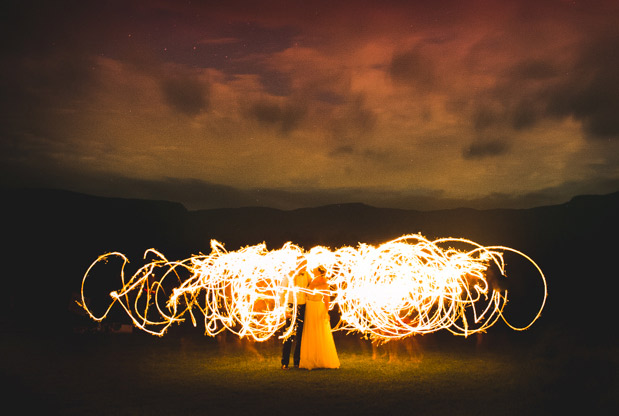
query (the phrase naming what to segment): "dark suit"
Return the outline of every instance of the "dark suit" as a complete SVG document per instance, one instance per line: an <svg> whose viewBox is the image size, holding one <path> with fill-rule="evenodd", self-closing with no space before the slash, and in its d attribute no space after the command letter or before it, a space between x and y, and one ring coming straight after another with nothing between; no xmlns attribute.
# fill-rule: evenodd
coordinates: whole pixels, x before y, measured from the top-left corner
<svg viewBox="0 0 619 416"><path fill-rule="evenodd" d="M298 366L300 361L300 355L305 309L305 304L297 305L297 312L295 324L295 333L288 337L284 342L283 346L281 364L284 366L288 366L289 362L292 343L295 342L295 348L293 356L293 362L294 366ZM292 317L286 318L286 329L292 324ZM295 305L289 304L290 309Z"/></svg>

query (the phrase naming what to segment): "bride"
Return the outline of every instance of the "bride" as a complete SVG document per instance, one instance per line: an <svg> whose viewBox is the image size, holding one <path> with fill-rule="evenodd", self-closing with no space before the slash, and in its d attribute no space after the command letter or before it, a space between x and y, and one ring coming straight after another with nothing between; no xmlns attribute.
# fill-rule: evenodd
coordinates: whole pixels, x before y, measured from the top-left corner
<svg viewBox="0 0 619 416"><path fill-rule="evenodd" d="M304 323L302 335L301 347L300 368L305 368L310 370L314 368L339 368L340 364L331 330L329 315L329 293L328 295L329 286L325 276L326 270L322 265L312 271L314 277L308 287L313 293L306 295L306 306Z"/></svg>

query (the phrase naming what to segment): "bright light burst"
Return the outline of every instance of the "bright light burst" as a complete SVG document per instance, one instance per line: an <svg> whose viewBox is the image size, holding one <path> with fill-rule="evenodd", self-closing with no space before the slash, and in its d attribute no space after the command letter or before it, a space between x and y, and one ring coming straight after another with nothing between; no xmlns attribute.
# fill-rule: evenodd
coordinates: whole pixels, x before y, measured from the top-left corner
<svg viewBox="0 0 619 416"><path fill-rule="evenodd" d="M225 330L259 341L268 340L281 330L281 337L290 336L293 326L286 327L286 297L290 292L310 290L291 286L289 277L297 273L306 259L308 272L320 265L326 267L331 308L338 305L340 321L333 329L362 333L379 342L446 329L454 334L467 336L485 330L501 319L513 330L526 330L539 318L547 297L546 280L540 268L531 258L516 250L501 246L485 247L463 238L447 238L430 241L420 235L406 235L378 246L360 244L357 248L343 247L334 251L318 245L307 251L289 242L280 249L268 251L265 244L250 246L231 252L226 251L221 243L212 239L210 255L196 255L181 261L170 261L154 249L146 250L145 259L151 255L155 257L126 280L124 271L128 260L123 254L115 252L102 255L87 269L82 282L82 306L94 320L103 321L116 301L122 306L136 327L155 335L162 336L171 325L190 319L195 327L201 319L207 335L214 336ZM529 324L523 327L512 326L504 317L503 310L507 302L507 290L501 290L491 277L495 268L504 279L505 265L503 255L507 252L515 253L530 262L542 279L543 295L539 309ZM122 287L110 294L112 302L102 315L94 315L85 301L84 286L94 266L118 256L123 262L120 275ZM465 250L453 248L464 245Z"/></svg>

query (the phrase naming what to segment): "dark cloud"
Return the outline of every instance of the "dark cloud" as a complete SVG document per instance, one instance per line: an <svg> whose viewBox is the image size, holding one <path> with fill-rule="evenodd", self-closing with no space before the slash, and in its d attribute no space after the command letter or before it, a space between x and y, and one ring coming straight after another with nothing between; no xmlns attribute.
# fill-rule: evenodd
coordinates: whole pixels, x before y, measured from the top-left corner
<svg viewBox="0 0 619 416"><path fill-rule="evenodd" d="M473 117L473 124L476 131L483 131L497 123L498 119L497 115L494 111L487 107L480 107L476 112Z"/></svg>
<svg viewBox="0 0 619 416"><path fill-rule="evenodd" d="M277 71L266 70L260 74L260 81L266 92L273 95L278 96L287 96L291 94L292 90L292 77L288 74Z"/></svg>
<svg viewBox="0 0 619 416"><path fill-rule="evenodd" d="M619 33L615 32L597 39L593 42L586 44L576 64L569 73L565 81L548 89L541 98L547 100L547 114L562 118L571 116L583 123L583 128L589 138L600 139L619 139L619 81L617 70L619 66Z"/></svg>
<svg viewBox="0 0 619 416"><path fill-rule="evenodd" d="M170 107L176 111L189 116L194 116L208 109L209 103L209 86L197 79L189 77L173 77L164 79L161 84L162 91L166 102Z"/></svg>
<svg viewBox="0 0 619 416"><path fill-rule="evenodd" d="M474 110L472 117L472 122L474 130L479 133L482 133L498 129L510 128L516 131L521 131L535 126L541 120L543 109L543 105L526 95L520 96L515 93L511 93L502 100L503 105L495 109L490 106L483 105Z"/></svg>
<svg viewBox="0 0 619 416"><path fill-rule="evenodd" d="M432 60L423 54L419 46L409 51L394 54L390 63L389 70L389 74L394 81L414 86L420 90L429 90L434 86L435 80L434 68L432 64Z"/></svg>
<svg viewBox="0 0 619 416"><path fill-rule="evenodd" d="M314 97L319 101L336 106L342 105L346 103L346 97L342 94L329 90L319 90L314 93Z"/></svg>
<svg viewBox="0 0 619 416"><path fill-rule="evenodd" d="M523 99L512 109L511 120L512 128L517 131L523 130L534 126L540 120L540 111L537 104L531 100Z"/></svg>
<svg viewBox="0 0 619 416"><path fill-rule="evenodd" d="M355 94L346 98L344 102L340 105L339 114L331 119L330 124L330 128L333 141L340 146L346 146L352 143L358 144L360 140L366 137L371 136L375 128L377 121L377 116L366 104L366 97L362 94Z"/></svg>
<svg viewBox="0 0 619 416"><path fill-rule="evenodd" d="M549 60L533 59L526 59L516 63L502 74L497 85L490 89L479 93L471 101L488 102L478 105L472 116L475 130L479 132L498 125L509 126L517 132L532 127L545 118L561 118L571 117L581 122L587 138L614 139L619 137L619 95L619 79L616 75L616 70L619 66L619 55L615 52L619 43L619 35L613 34L597 38L582 45L575 61L570 67L559 67L550 56ZM472 155L493 153L497 146L474 146Z"/></svg>
<svg viewBox="0 0 619 416"><path fill-rule="evenodd" d="M508 152L510 146L503 140L497 140L499 139L490 140L482 139L474 142L464 149L462 154L464 159L482 159L488 157L500 156Z"/></svg>
<svg viewBox="0 0 619 416"><path fill-rule="evenodd" d="M274 125L279 127L284 135L289 133L296 128L299 123L305 116L306 111L304 107L292 105L283 105L267 102L257 102L249 110L250 115L265 125Z"/></svg>
<svg viewBox="0 0 619 416"><path fill-rule="evenodd" d="M580 27L587 34L573 44L573 55L563 53L543 58L527 58L517 61L498 76L496 85L486 90L477 91L469 101L479 108L473 111L473 123L476 131L482 131L496 125L508 126L517 131L531 128L546 119L560 119L571 118L581 123L586 138L615 140L619 138L619 89L619 78L616 73L619 66L619 32L615 28L609 28L600 20L601 28ZM474 47L470 53L471 65L479 60L473 53ZM497 48L482 44L484 53Z"/></svg>
<svg viewBox="0 0 619 416"><path fill-rule="evenodd" d="M340 146L334 149L330 152L330 156L334 157L345 156L351 155L355 153L355 150L353 146L349 145L343 145L345 146Z"/></svg>
<svg viewBox="0 0 619 416"><path fill-rule="evenodd" d="M541 97L550 86L560 82L562 74L552 60L531 59L527 58L516 63L500 73L496 84L485 90L478 91L469 101L474 107L472 114L472 121L475 131L482 132L495 128L510 128L516 131L524 130L535 126L543 117L547 101ZM483 152L481 148L488 147L483 145L479 150Z"/></svg>
<svg viewBox="0 0 619 416"><path fill-rule="evenodd" d="M554 63L538 59L527 59L518 63L509 69L507 75L513 80L519 81L524 80L547 80L556 77L560 74L559 70Z"/></svg>

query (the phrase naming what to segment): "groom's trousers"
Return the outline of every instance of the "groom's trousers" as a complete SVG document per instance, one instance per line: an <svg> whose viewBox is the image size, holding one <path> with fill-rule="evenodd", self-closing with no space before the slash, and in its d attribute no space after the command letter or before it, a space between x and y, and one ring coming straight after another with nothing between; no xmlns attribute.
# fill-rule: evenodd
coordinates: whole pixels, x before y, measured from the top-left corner
<svg viewBox="0 0 619 416"><path fill-rule="evenodd" d="M283 346L281 364L287 366L289 365L290 355L293 341L295 343L295 347L293 355L293 362L294 366L298 366L300 361L300 355L305 309L305 304L297 305L297 311L294 334L290 336L284 341ZM286 319L286 328L290 327L292 318L291 317ZM289 307L293 307L293 305L289 303Z"/></svg>

